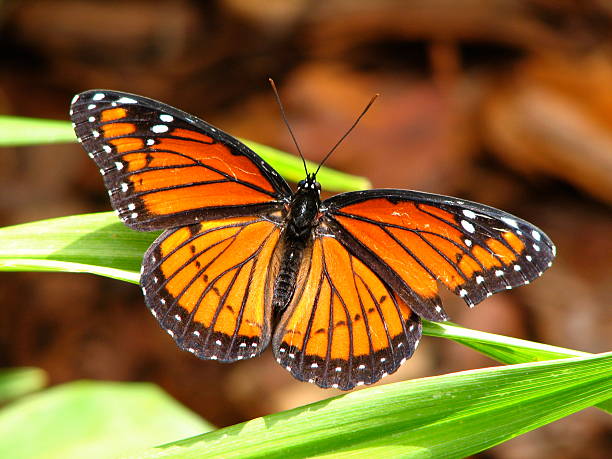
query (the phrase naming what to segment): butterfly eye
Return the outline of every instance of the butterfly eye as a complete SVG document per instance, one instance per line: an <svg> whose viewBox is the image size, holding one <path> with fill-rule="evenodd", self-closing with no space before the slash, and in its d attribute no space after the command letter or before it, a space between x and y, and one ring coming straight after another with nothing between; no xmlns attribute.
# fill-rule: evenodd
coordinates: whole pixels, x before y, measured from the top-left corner
<svg viewBox="0 0 612 459"><path fill-rule="evenodd" d="M315 186L318 192L319 191L320 193L321 189L321 186L319 182L315 182Z"/></svg>
<svg viewBox="0 0 612 459"><path fill-rule="evenodd" d="M298 185L298 189L304 188L305 184L306 186L306 181L304 180L300 180L302 181L299 181L297 185Z"/></svg>

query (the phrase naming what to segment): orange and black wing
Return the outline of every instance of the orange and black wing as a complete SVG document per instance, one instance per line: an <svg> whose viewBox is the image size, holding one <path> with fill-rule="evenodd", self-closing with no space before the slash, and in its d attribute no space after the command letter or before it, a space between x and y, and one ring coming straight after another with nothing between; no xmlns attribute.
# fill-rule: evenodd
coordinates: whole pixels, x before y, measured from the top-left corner
<svg viewBox="0 0 612 459"><path fill-rule="evenodd" d="M300 281L292 301L276 326L273 339L273 350L277 361L299 380L312 382L323 388L333 387L348 390L358 385L374 383L388 374L395 372L404 361L411 357L420 339L422 330L419 316L412 312L406 303L394 293L386 283L358 258L351 254L333 237L317 236L305 256L299 274Z"/></svg>
<svg viewBox="0 0 612 459"><path fill-rule="evenodd" d="M99 166L113 206L124 223L133 229L144 230L161 229L196 223L201 220L266 213L282 207L291 194L290 187L277 172L244 144L214 127L191 115L157 101L136 95L106 90L91 90L79 94L73 99L70 112L77 138L89 155Z"/></svg>
<svg viewBox="0 0 612 459"><path fill-rule="evenodd" d="M371 267L422 318L437 321L447 320L438 295L438 281L460 296L471 307L496 292L526 284L538 277L551 265L555 255L555 247L546 234L532 224L500 210L480 204L449 197L404 190L388 190L380 189L336 195L323 203L324 216L322 226L332 233L349 251Z"/></svg>
<svg viewBox="0 0 612 459"><path fill-rule="evenodd" d="M228 362L253 357L263 351L269 343L271 332L270 268L272 257L280 235L280 226L270 220L256 217L238 217L209 221L164 231L144 255L141 282L146 303L163 328L174 338L180 348L191 352L201 358Z"/></svg>

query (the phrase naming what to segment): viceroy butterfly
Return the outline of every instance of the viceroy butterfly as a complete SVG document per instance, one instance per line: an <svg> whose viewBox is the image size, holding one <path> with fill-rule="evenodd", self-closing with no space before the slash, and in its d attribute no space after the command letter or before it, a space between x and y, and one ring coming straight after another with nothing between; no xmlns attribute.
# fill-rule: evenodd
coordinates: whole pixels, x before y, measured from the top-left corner
<svg viewBox="0 0 612 459"><path fill-rule="evenodd" d="M77 138L100 169L113 207L127 227L140 231L165 230L144 254L140 283L148 308L179 346L201 358L227 362L256 357L271 343L277 361L299 380L344 390L375 382L398 369L414 353L422 334L421 319L447 321L438 292L438 283L443 284L472 307L494 293L531 282L551 266L556 248L544 232L527 222L498 209L451 197L398 189L379 189L341 193L321 202L316 173L308 173L295 192L269 164L236 139L196 117L152 99L117 91L91 90L74 96L70 112Z"/></svg>

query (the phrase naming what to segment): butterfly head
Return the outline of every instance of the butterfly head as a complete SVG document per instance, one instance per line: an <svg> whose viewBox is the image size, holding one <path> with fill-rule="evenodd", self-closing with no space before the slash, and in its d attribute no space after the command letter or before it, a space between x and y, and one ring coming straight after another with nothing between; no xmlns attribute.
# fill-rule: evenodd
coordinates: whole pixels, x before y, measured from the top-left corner
<svg viewBox="0 0 612 459"><path fill-rule="evenodd" d="M320 183L316 179L316 175L313 173L308 173L306 178L300 181L297 186L298 188L298 192L306 193L311 192L313 195L315 191L318 196L320 194L321 188Z"/></svg>

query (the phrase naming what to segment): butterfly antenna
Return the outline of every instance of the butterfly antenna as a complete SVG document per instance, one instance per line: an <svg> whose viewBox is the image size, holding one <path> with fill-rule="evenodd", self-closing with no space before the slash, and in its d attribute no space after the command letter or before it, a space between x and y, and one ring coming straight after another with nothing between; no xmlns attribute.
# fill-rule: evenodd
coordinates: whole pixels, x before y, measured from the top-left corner
<svg viewBox="0 0 612 459"><path fill-rule="evenodd" d="M326 161L342 142L351 132L355 128L359 122L369 109L374 102L381 94L376 93L371 99L362 112L358 117L353 124L334 146L327 154L320 163L317 169L314 173L315 177L319 170Z"/></svg>
<svg viewBox="0 0 612 459"><path fill-rule="evenodd" d="M286 114L274 81L272 78L268 78L273 90L276 100L281 112L282 117L289 131L295 145L300 156L302 160L306 175L308 176L308 172L305 159L302 153L299 145L294 134L286 116Z"/></svg>

